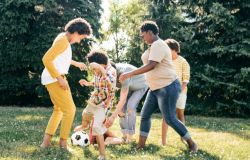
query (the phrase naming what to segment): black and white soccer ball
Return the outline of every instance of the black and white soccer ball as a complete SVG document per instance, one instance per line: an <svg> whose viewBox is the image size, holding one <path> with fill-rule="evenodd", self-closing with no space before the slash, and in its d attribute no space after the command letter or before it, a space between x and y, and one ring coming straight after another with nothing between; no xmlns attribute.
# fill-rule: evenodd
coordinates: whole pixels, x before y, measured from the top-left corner
<svg viewBox="0 0 250 160"><path fill-rule="evenodd" d="M73 133L71 137L71 141L72 145L74 145L84 147L88 146L90 144L90 140L88 134L84 131L78 131L74 133Z"/></svg>

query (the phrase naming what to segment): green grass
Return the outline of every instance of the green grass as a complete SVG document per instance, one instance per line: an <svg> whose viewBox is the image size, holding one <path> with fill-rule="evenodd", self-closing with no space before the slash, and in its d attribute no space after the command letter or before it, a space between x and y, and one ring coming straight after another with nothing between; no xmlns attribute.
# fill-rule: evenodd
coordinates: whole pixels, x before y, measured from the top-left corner
<svg viewBox="0 0 250 160"><path fill-rule="evenodd" d="M186 147L181 143L180 138L172 129L169 129L166 146L161 146L161 118L159 114L153 115L151 131L145 150L141 151L135 151L136 142L128 145L107 146L106 150L108 159L132 159L136 160L161 159L192 159L196 160L211 159L230 159L234 160L236 159L243 160L250 159L250 119L215 118L211 117L187 116L186 119L189 130L193 138L198 144L200 150L195 154L188 153ZM26 159L24 160L34 159L53 160L58 159L62 160L91 159L96 159L98 155L98 150L92 146L87 147L83 149L79 147L73 147L73 152L71 153L65 152L59 149L57 144L58 140L58 132L53 141L53 146L48 149L43 149L39 148L45 128L52 111L52 109L38 108L0 107L0 159L15 160ZM82 109L78 109L76 117L74 121L74 126L81 121L81 113ZM121 136L119 128L118 121L116 121L112 129L117 135ZM138 138L139 116L137 118L136 138Z"/></svg>

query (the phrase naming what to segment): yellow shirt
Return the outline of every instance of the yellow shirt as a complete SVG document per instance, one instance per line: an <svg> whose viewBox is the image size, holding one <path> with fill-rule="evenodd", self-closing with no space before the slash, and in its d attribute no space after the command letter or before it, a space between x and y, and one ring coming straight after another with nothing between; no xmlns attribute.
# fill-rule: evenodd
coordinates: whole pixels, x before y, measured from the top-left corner
<svg viewBox="0 0 250 160"><path fill-rule="evenodd" d="M146 73L145 72L145 77L150 89L153 90L159 89L169 85L174 81L178 78L177 77L172 61L172 57L170 49L166 43L163 40L159 39L157 41L153 42L150 48L144 52L144 53L141 58L145 66L147 64L149 60L153 61L158 62L154 69Z"/></svg>
<svg viewBox="0 0 250 160"><path fill-rule="evenodd" d="M183 56L178 55L177 59L173 60L174 67L176 71L178 78L179 81L182 86L183 81L184 82L189 83L190 77L190 67L188 63L185 58L181 57ZM187 87L182 91L185 93L187 93Z"/></svg>
<svg viewBox="0 0 250 160"><path fill-rule="evenodd" d="M71 46L65 34L66 33L62 33L58 35L54 41L50 49L47 51L42 60L45 67L42 74L41 78L42 80L42 84L45 85L56 82L58 80L55 78L61 75L67 74L71 63L72 57L72 53Z"/></svg>

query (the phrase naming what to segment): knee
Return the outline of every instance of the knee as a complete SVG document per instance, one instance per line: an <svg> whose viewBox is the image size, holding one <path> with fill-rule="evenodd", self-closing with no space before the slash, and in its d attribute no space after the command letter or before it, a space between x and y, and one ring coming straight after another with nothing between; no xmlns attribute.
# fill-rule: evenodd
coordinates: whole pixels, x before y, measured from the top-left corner
<svg viewBox="0 0 250 160"><path fill-rule="evenodd" d="M75 110L70 110L72 111L69 111L65 114L63 114L68 116L66 117L74 118L75 114Z"/></svg>
<svg viewBox="0 0 250 160"><path fill-rule="evenodd" d="M128 107L127 111L128 115L135 115L136 114L136 110L130 107Z"/></svg>
<svg viewBox="0 0 250 160"><path fill-rule="evenodd" d="M90 123L87 121L82 121L82 128L88 128Z"/></svg>
<svg viewBox="0 0 250 160"><path fill-rule="evenodd" d="M59 116L62 116L63 115L63 111L62 111L59 109L54 109L53 112L53 114L55 114Z"/></svg>
<svg viewBox="0 0 250 160"><path fill-rule="evenodd" d="M148 121L150 118L150 116L146 115L141 115L141 121Z"/></svg>
<svg viewBox="0 0 250 160"><path fill-rule="evenodd" d="M167 124L171 126L174 122L174 121L178 120L174 117L168 116L170 117L166 117L166 119L165 119Z"/></svg>
<svg viewBox="0 0 250 160"><path fill-rule="evenodd" d="M67 110L65 111L70 115L75 115L76 109L75 105L73 105Z"/></svg>
<svg viewBox="0 0 250 160"><path fill-rule="evenodd" d="M141 119L146 119L144 120L149 119L150 119L152 114L147 113L149 112L144 112L142 109L140 116L141 116Z"/></svg>

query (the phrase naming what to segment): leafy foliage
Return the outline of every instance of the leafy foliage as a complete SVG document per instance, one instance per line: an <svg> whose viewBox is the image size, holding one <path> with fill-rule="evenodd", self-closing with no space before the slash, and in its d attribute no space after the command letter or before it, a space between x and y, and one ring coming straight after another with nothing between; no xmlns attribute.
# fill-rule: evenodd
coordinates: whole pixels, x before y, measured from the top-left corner
<svg viewBox="0 0 250 160"><path fill-rule="evenodd" d="M250 95L249 91L250 81L250 52L249 11L250 5L248 1L233 0L229 1L221 0L217 1L213 0L186 0L180 1L172 0L154 1L131 0L124 2L117 0L111 2L111 15L109 21L110 29L104 33L102 38L97 32L100 27L98 20L100 19L100 4L101 0L93 0L89 1L79 0L65 0L61 1L39 0L5 0L0 2L0 81L0 98L1 104L49 104L48 95L46 90L40 83L40 77L43 67L41 60L42 57L51 44L56 35L62 31L64 26L67 21L75 17L84 17L90 22L94 29L95 36L103 40L110 38L114 38L116 48L108 52L115 62L127 62L137 66L142 66L140 56L147 46L144 45L139 36L139 27L142 21L146 19L155 20L159 26L160 30L160 36L162 39L173 38L179 41L181 45L181 53L191 65L191 80L189 85L187 113L196 114L223 116L250 116ZM86 98L89 91L85 88L81 88L78 84L78 79L86 77L86 72L82 73L77 69L72 67L68 77L75 100L79 105ZM89 46L93 42L85 40L79 45L73 45L74 60L83 61L86 54L89 50Z"/></svg>
<svg viewBox="0 0 250 160"><path fill-rule="evenodd" d="M57 34L63 31L64 25L70 20L76 17L82 17L87 19L93 27L94 33L96 33L100 26L99 22L97 21L100 17L100 0L85 1L83 0L65 0L61 1L39 0L5 0L0 2L0 73L1 74L0 81L0 104L17 104L21 105L28 104L48 104L49 101L47 92L44 87L40 84L40 77L43 67L41 60L44 53L48 50ZM77 99L84 99L87 95L86 90L84 91L79 87L78 82L79 78L86 75L81 73L77 70L72 68L71 72L68 78L71 85L72 92ZM91 44L91 41L85 41L78 45L73 46L73 59L82 61L89 49L88 45ZM97 38L100 34L96 34Z"/></svg>
<svg viewBox="0 0 250 160"><path fill-rule="evenodd" d="M111 2L110 7L111 14L109 18L109 24L110 26L108 31L104 32L105 37L104 40L111 37L115 43L115 49L110 51L109 50L109 54L115 62L127 62L134 65L139 66L142 64L140 59L142 51L141 46L142 42L139 36L139 26L142 21L146 15L145 15L147 8L146 2L141 0L131 0L121 3L123 2L119 0L115 0Z"/></svg>
<svg viewBox="0 0 250 160"><path fill-rule="evenodd" d="M249 32L247 31L249 27L249 16L247 16L247 11L249 8L245 1L235 1L192 1L184 11L189 19L196 19L191 23L187 24L186 27L190 28L194 36L188 41L184 42L183 49L187 54L187 58L191 65L192 73L192 78L189 95L193 106L189 112L203 112L203 114L242 116L249 116L250 110L250 94L249 90L250 82L249 78L250 54L249 40L250 36Z"/></svg>
<svg viewBox="0 0 250 160"><path fill-rule="evenodd" d="M187 113L197 114L222 116L250 116L250 94L249 90L250 82L249 76L250 58L250 47L249 18L248 11L250 6L249 2L236 0L231 1L199 0L186 0L182 1L166 0L161 1L155 0L143 3L139 1L133 2L131 7L125 7L121 9L125 16L120 27L124 26L123 30L128 33L130 39L127 46L126 61L137 66L141 65L140 55L146 46L142 45L142 41L139 38L138 28L141 22L145 19L150 19L156 21L160 30L160 36L162 39L173 38L180 42L181 46L181 55L185 57L190 64L191 68L191 80L189 85ZM138 11L140 7L143 8L147 3L147 9L143 9Z"/></svg>

